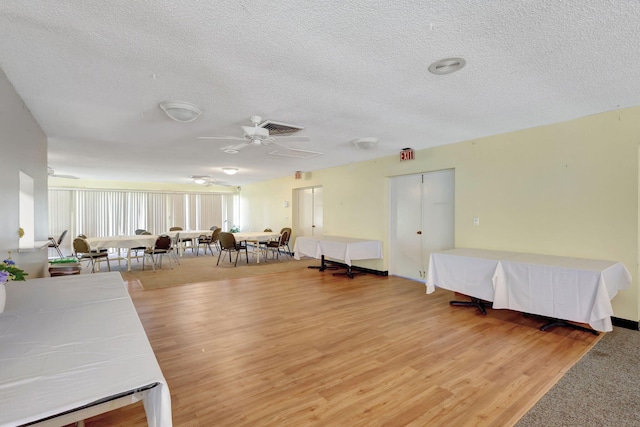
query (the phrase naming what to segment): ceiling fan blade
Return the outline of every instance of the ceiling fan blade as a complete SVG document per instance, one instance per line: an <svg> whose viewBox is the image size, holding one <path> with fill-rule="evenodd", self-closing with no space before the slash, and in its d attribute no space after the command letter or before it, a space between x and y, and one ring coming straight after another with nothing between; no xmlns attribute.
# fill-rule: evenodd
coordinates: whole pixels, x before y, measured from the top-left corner
<svg viewBox="0 0 640 427"><path fill-rule="evenodd" d="M303 142L310 142L311 140L309 137L305 136L283 136L277 135L279 136L275 136L271 137L277 140L285 139L289 141L292 141L297 140Z"/></svg>
<svg viewBox="0 0 640 427"><path fill-rule="evenodd" d="M53 174L49 175L49 176L57 178L72 179L78 179L80 178L75 176L69 175L64 175Z"/></svg>
<svg viewBox="0 0 640 427"><path fill-rule="evenodd" d="M211 139L220 140L244 140L246 139L242 137L228 136L217 137L213 136L199 136L201 137L197 137L197 139L202 139L213 140Z"/></svg>
<svg viewBox="0 0 640 427"><path fill-rule="evenodd" d="M243 143L233 146L233 145L222 147L221 150L222 151L228 154L236 154L240 151L239 150L247 146L248 144L247 143Z"/></svg>

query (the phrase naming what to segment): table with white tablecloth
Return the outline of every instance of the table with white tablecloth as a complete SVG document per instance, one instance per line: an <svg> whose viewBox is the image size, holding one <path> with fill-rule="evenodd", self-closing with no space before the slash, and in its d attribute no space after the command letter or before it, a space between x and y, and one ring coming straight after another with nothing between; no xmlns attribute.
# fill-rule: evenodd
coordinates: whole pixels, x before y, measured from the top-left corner
<svg viewBox="0 0 640 427"><path fill-rule="evenodd" d="M352 261L356 260L373 259L378 259L382 258L382 243L378 240L363 239L339 236L300 236L296 238L294 246L294 258L299 260L301 256L308 256L321 260L320 272L326 268L326 259L334 260L342 262L347 265L347 270L345 274L349 277L353 279Z"/></svg>
<svg viewBox="0 0 640 427"><path fill-rule="evenodd" d="M114 236L90 237L86 239L92 249L104 248L110 248L127 249L127 263L128 271L131 271L131 249L140 247L151 248L155 245L158 235L129 235L125 236Z"/></svg>
<svg viewBox="0 0 640 427"><path fill-rule="evenodd" d="M454 291L471 297L493 302L493 309L509 309L556 320L587 323L597 331L611 331L613 310L611 300L621 290L627 289L631 283L631 275L621 262L512 252L460 248L444 251L434 252L430 255L429 268L426 281L427 293L432 293L436 286Z"/></svg>
<svg viewBox="0 0 640 427"><path fill-rule="evenodd" d="M4 312L0 314L0 426L15 426L39 422L45 425L66 425L114 408L143 400L149 426L168 427L172 425L170 392L120 273L113 272L96 275L78 275L6 283L7 302Z"/></svg>
<svg viewBox="0 0 640 427"><path fill-rule="evenodd" d="M183 242L186 240L191 242L195 249L197 254L198 247L197 249L198 240L200 236L204 236L211 237L213 233L213 230L175 230L162 233L168 235L174 240L178 236L178 252L179 256L183 256L184 252L184 247Z"/></svg>
<svg viewBox="0 0 640 427"><path fill-rule="evenodd" d="M270 231L249 231L247 232L238 232L232 233L237 243L238 242L253 243L255 246L255 252L257 263L260 263L260 250L259 243L277 239L279 239L280 235L279 233Z"/></svg>

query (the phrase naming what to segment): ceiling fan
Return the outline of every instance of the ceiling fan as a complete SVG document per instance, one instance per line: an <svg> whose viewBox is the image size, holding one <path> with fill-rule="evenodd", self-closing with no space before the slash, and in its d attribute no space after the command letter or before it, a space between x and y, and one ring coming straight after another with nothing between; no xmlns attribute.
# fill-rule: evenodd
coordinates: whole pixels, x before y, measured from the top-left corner
<svg viewBox="0 0 640 427"><path fill-rule="evenodd" d="M304 141L311 141L307 136L284 136L280 135L276 136L270 135L270 132L268 128L262 126L270 122L262 122L262 117L258 116L251 116L250 120L254 126L241 126L243 133L243 137L225 136L221 137L209 136L198 137L198 139L210 139L233 140L243 141L238 144L222 147L221 150L229 154L236 154L243 148L250 145L261 145L265 146L272 143L283 146L277 142L281 139ZM295 129L303 129L300 127L295 127Z"/></svg>
<svg viewBox="0 0 640 427"><path fill-rule="evenodd" d="M61 178L70 179L79 179L79 177L71 175L57 174L56 174L54 169L50 167L48 167L48 176L51 177Z"/></svg>
<svg viewBox="0 0 640 427"><path fill-rule="evenodd" d="M194 183L208 187L212 185L227 186L231 186L233 185L223 181L219 181L211 178L210 176L206 175L193 175L189 177L192 179Z"/></svg>

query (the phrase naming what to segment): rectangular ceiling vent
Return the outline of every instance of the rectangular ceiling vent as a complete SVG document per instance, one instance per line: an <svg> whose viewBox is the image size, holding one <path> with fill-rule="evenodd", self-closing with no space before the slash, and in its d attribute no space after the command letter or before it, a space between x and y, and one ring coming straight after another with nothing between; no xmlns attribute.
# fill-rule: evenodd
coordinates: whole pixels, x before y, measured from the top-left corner
<svg viewBox="0 0 640 427"><path fill-rule="evenodd" d="M305 128L300 126L275 121L267 120L262 123L258 126L260 127L268 129L270 135L277 135L290 134L299 131Z"/></svg>

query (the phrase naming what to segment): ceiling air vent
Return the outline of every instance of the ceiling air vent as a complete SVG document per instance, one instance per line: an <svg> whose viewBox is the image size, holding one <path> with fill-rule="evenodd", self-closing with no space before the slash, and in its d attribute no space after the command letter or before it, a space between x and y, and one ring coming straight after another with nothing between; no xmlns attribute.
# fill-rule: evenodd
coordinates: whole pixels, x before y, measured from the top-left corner
<svg viewBox="0 0 640 427"><path fill-rule="evenodd" d="M259 127L268 129L270 135L277 135L290 134L298 131L304 129L304 127L275 121L267 120L260 124Z"/></svg>

